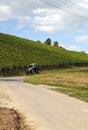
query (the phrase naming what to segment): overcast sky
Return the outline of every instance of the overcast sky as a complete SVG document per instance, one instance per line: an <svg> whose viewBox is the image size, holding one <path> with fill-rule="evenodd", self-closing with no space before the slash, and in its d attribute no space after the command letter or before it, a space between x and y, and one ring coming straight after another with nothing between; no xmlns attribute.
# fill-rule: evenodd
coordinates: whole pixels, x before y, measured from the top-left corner
<svg viewBox="0 0 88 130"><path fill-rule="evenodd" d="M54 41L58 41L60 45L70 50L79 51L84 51L88 53L88 0L14 0L16 1L8 0L0 0L0 32L6 33L22 37L29 39L36 40L34 41L39 40L43 42L48 38L52 38L52 42Z"/></svg>

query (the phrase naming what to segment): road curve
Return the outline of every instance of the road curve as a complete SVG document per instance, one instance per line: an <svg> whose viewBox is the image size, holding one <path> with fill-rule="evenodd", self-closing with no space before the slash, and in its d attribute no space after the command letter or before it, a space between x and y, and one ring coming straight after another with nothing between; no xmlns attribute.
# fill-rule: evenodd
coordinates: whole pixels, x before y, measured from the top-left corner
<svg viewBox="0 0 88 130"><path fill-rule="evenodd" d="M21 80L23 79L19 77L15 77L11 78L0 78L0 87L4 86L9 95L13 101L15 105L15 107L21 111L27 118L29 121L32 128L32 129L39 130L88 130L88 103L86 103L77 99L69 97L69 96L53 91L47 88L42 85L33 85L25 83Z"/></svg>

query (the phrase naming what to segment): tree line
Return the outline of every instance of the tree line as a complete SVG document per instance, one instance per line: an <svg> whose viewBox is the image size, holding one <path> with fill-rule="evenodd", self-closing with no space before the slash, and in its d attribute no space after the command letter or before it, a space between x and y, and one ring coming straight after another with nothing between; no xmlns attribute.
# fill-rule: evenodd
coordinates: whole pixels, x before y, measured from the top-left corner
<svg viewBox="0 0 88 130"><path fill-rule="evenodd" d="M47 38L44 42L44 44L49 45L51 46L52 42L50 38ZM53 46L60 47L59 44L59 42L58 41L54 41L53 44ZM38 40L37 42L41 42L40 43L42 42Z"/></svg>

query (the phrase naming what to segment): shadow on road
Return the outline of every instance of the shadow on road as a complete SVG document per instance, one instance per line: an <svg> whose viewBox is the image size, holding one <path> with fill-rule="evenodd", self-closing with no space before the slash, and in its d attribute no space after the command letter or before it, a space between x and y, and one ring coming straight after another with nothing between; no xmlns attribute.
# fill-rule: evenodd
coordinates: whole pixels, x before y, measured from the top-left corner
<svg viewBox="0 0 88 130"><path fill-rule="evenodd" d="M16 82L20 81L18 82L22 81L23 77L10 77L8 78L0 78L0 81L9 82L13 82L11 81L15 82L18 81Z"/></svg>

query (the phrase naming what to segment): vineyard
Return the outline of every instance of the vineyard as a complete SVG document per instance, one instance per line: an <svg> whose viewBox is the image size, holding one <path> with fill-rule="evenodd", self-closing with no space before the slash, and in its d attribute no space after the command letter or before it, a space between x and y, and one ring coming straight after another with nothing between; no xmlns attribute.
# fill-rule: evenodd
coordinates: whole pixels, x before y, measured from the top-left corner
<svg viewBox="0 0 88 130"><path fill-rule="evenodd" d="M12 75L16 73L23 72L24 72L28 64L29 65L31 63L38 63L40 65L41 69L46 69L59 68L71 66L87 66L88 64L88 55L86 54L80 53L82 52L69 51L63 48L58 48L54 46L45 45L45 44L38 42L22 38L16 37L17 36L13 36L6 34L0 33L0 75Z"/></svg>

